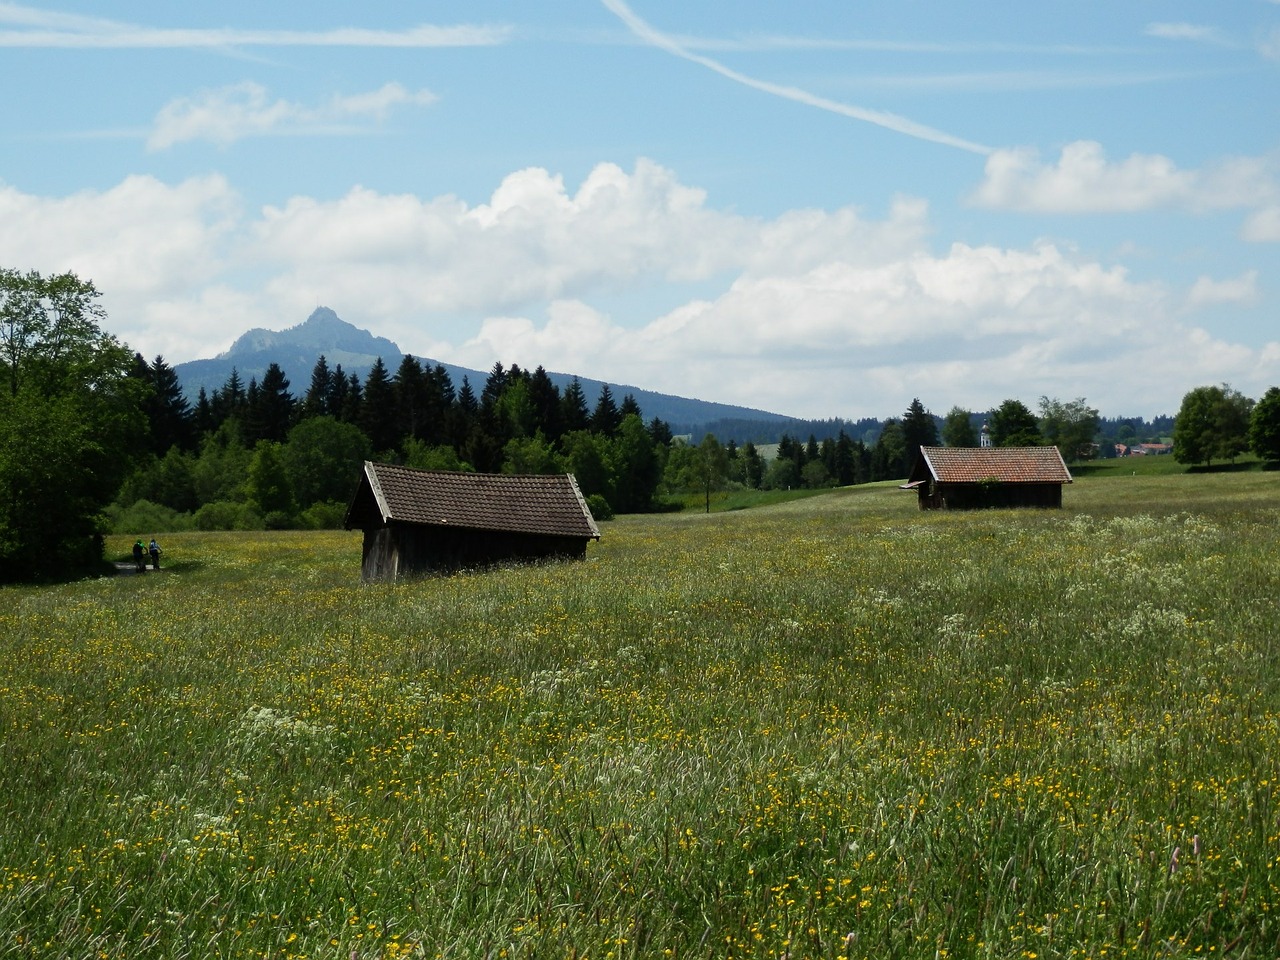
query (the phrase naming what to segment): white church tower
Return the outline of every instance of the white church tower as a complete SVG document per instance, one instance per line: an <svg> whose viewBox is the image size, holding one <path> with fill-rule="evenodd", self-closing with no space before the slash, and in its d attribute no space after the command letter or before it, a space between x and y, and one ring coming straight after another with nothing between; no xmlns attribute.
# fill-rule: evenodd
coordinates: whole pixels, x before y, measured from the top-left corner
<svg viewBox="0 0 1280 960"><path fill-rule="evenodd" d="M992 443L991 439L990 430L988 423L984 421L980 431L980 448L988 448L992 447Z"/></svg>

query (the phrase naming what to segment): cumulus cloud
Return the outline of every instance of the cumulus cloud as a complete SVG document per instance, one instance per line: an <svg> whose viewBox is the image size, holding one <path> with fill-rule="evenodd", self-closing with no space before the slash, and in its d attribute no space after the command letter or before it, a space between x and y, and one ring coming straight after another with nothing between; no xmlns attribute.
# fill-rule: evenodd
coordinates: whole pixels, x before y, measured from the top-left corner
<svg viewBox="0 0 1280 960"><path fill-rule="evenodd" d="M1256 349L1222 340L1177 319L1188 303L1157 285L1134 283L1123 270L1075 260L1050 244L1026 252L958 245L941 255L919 254L903 262L878 267L832 262L801 275L742 276L717 298L690 302L637 328L626 326L582 301L556 302L541 325L526 317L493 317L482 322L479 332L457 348L459 361L484 370L496 359L569 371L593 370L592 376L613 382L815 416L900 413L915 395L932 402L986 409L1009 397L1085 395L1108 410L1150 414L1173 411L1186 385L1203 382L1264 383L1277 372L1277 356L1266 362ZM1195 291L1225 299L1228 286L1204 282Z"/></svg>
<svg viewBox="0 0 1280 960"><path fill-rule="evenodd" d="M1246 220L1242 233L1244 239L1257 242L1280 242L1280 204L1265 207L1257 211Z"/></svg>
<svg viewBox="0 0 1280 960"><path fill-rule="evenodd" d="M1238 277L1222 280L1205 277L1198 278L1192 287L1188 297L1188 304L1193 307L1224 303L1252 303L1258 298L1257 284L1258 274L1256 270L1250 270Z"/></svg>
<svg viewBox="0 0 1280 960"><path fill-rule="evenodd" d="M630 173L613 164L599 164L574 193L567 190L561 177L535 167L507 175L486 203L469 206L450 196L425 200L411 195L384 195L360 187L331 203L300 197L266 211L254 230L260 256L269 261L288 251L279 286L307 289L339 282L351 295L408 309L414 304L434 310L512 310L536 303L625 290L639 283L694 283L745 269L806 269L839 248L871 260L887 260L916 246L927 229L925 207L917 201L900 200L884 221L869 222L854 210L792 212L766 222L708 208L704 192L681 184L672 171L644 159Z"/></svg>
<svg viewBox="0 0 1280 960"><path fill-rule="evenodd" d="M377 90L360 94L334 97L319 106L307 106L280 99L271 100L264 86L251 82L202 92L193 97L177 99L164 106L157 116L147 144L149 150L162 150L183 142L205 139L221 146L227 146L244 137L349 130L352 124L384 120L393 108L404 105L425 106L436 102L435 95L426 90L411 92L398 83L388 83Z"/></svg>
<svg viewBox="0 0 1280 960"><path fill-rule="evenodd" d="M1196 310L1250 302L1258 281L1252 271L1233 278L1202 278L1185 291L1136 280L1120 265L1104 264L1049 242L1020 249L958 243L934 250L928 209L921 201L903 197L877 219L855 209L792 211L773 218L747 217L711 206L705 195L656 163L640 160L631 171L602 163L573 191L559 177L539 168L513 172L481 204L355 189L333 202L298 196L279 206L248 212L228 182L213 176L170 185L145 177L129 178L110 190L53 198L34 197L0 184L0 263L47 272L73 269L102 288L111 328L135 349L176 362L216 354L250 326L278 329L299 323L319 303L416 354L485 371L497 360L564 371L623 384L809 416L885 416L902 411L915 395L929 403L985 409L1008 397L1083 396L1108 411L1152 414L1172 410L1189 384L1228 381L1245 390L1280 379L1280 347L1242 345L1195 326ZM656 289L667 292L661 308L641 307Z"/></svg>
<svg viewBox="0 0 1280 960"><path fill-rule="evenodd" d="M1199 170L1180 169L1170 158L1155 154L1134 154L1118 162L1108 159L1100 143L1079 140L1064 147L1056 163L1044 163L1034 148L996 150L985 163L984 179L969 199L978 206L1036 213L1129 213L1163 208L1202 212L1229 209L1248 209L1275 202L1280 193L1272 159L1236 157Z"/></svg>

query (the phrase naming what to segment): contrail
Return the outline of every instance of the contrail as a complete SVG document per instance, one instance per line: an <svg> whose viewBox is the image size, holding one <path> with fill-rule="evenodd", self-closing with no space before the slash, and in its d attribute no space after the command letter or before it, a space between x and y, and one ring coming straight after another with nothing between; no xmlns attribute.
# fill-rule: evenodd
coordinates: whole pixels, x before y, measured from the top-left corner
<svg viewBox="0 0 1280 960"><path fill-rule="evenodd" d="M984 155L992 153L992 148L959 138L895 114L863 108L827 99L797 88L778 85L741 74L712 59L693 53L640 18L621 0L601 0L602 4L620 19L640 39L672 54L702 66L736 82L772 95L887 128L906 135Z"/></svg>

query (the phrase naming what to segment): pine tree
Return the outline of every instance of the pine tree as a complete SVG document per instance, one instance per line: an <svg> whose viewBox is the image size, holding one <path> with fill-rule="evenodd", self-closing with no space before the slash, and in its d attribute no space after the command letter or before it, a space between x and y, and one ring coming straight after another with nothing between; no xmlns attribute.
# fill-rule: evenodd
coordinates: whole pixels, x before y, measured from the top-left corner
<svg viewBox="0 0 1280 960"><path fill-rule="evenodd" d="M337 364L332 371L329 388L326 393L324 405L327 414L339 420L344 420L343 412L348 404L348 399L351 383L341 365Z"/></svg>
<svg viewBox="0 0 1280 960"><path fill-rule="evenodd" d="M421 440L426 403L424 395L426 387L424 375L421 365L417 359L411 355L404 355L393 381L395 404L397 415L397 432L400 439L412 437Z"/></svg>
<svg viewBox="0 0 1280 960"><path fill-rule="evenodd" d="M560 392L542 366L538 366L529 379L529 401L531 405L536 427L553 445L564 433L562 399Z"/></svg>
<svg viewBox="0 0 1280 960"><path fill-rule="evenodd" d="M845 431L841 430L835 443L835 468L832 473L838 486L847 486L858 482L857 459L854 443Z"/></svg>
<svg viewBox="0 0 1280 960"><path fill-rule="evenodd" d="M257 406L251 415L255 425L259 431L257 439L281 443L285 440L294 422L295 401L289 390L289 382L282 369L277 363L273 362L267 368L260 386Z"/></svg>
<svg viewBox="0 0 1280 960"><path fill-rule="evenodd" d="M211 400L213 411L213 418L216 422L215 429L228 419L243 417L247 396L246 389L238 373L237 367L233 367L227 379Z"/></svg>
<svg viewBox="0 0 1280 960"><path fill-rule="evenodd" d="M480 406L484 408L493 406L501 396L507 384L508 375L500 360L493 365L480 395Z"/></svg>
<svg viewBox="0 0 1280 960"><path fill-rule="evenodd" d="M213 402L202 385L199 389L193 417L193 431L196 439L202 438L206 433L216 430L218 423L214 420Z"/></svg>
<svg viewBox="0 0 1280 960"><path fill-rule="evenodd" d="M932 415L924 407L918 397L913 399L901 422L904 447L902 469L903 475L909 474L918 459L921 446L937 446L939 441L937 425Z"/></svg>
<svg viewBox="0 0 1280 960"><path fill-rule="evenodd" d="M357 423L369 439L374 452L384 454L395 449L399 445L401 437L399 432L395 402L395 391L382 358L378 357L366 378L363 391L363 397L358 414Z"/></svg>
<svg viewBox="0 0 1280 960"><path fill-rule="evenodd" d="M462 454L475 426L479 406L478 402L468 378L465 374L457 393L457 400L451 409L450 438L454 446Z"/></svg>
<svg viewBox="0 0 1280 960"><path fill-rule="evenodd" d="M328 366L326 358L322 353L317 360L313 368L309 387L302 401L300 414L303 419L333 413L330 404L330 395L333 388L334 378Z"/></svg>
<svg viewBox="0 0 1280 960"><path fill-rule="evenodd" d="M586 430L590 425L590 417L583 388L579 379L575 376L564 392L562 401L563 423L565 433Z"/></svg>
<svg viewBox="0 0 1280 960"><path fill-rule="evenodd" d="M152 428L153 450L161 456L174 446L185 451L193 450L195 441L192 409L182 390L180 382L175 371L158 355L150 367L153 395L149 410Z"/></svg>
<svg viewBox="0 0 1280 960"><path fill-rule="evenodd" d="M656 447L663 448L669 447L673 439L672 429L668 423L656 417L654 417L646 427Z"/></svg>
<svg viewBox="0 0 1280 960"><path fill-rule="evenodd" d="M621 421L621 416L612 395L612 392L608 384L603 384L601 390L598 401L590 421L590 429L603 436L612 437L616 433Z"/></svg>

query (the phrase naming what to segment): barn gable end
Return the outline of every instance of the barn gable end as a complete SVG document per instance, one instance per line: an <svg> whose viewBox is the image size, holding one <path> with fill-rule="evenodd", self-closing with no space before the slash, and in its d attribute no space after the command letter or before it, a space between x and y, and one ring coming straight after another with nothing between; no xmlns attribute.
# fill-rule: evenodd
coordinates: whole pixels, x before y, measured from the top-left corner
<svg viewBox="0 0 1280 960"><path fill-rule="evenodd" d="M916 490L920 509L964 509L988 507L1061 507L1063 485L1074 482L1057 447L926 447L921 448L919 457L904 488Z"/></svg>
<svg viewBox="0 0 1280 960"><path fill-rule="evenodd" d="M392 579L410 574L487 565L507 560L585 557L587 542L601 535L572 475L508 475L416 470L396 465L365 462L360 484L349 508L344 527L363 530L362 578L368 580Z"/></svg>

